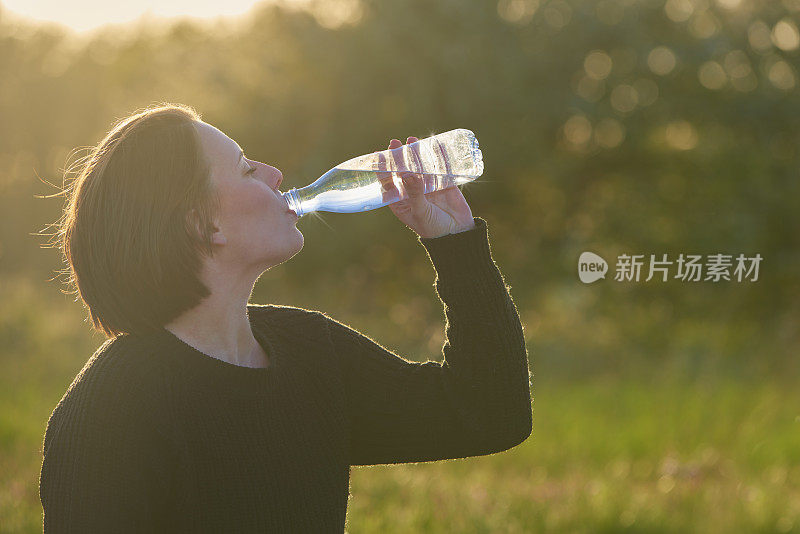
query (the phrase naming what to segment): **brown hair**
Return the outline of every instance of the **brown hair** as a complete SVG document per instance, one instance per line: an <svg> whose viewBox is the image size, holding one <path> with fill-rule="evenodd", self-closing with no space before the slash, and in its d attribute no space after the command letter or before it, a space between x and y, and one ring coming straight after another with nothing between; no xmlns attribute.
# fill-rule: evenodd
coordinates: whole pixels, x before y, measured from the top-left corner
<svg viewBox="0 0 800 534"><path fill-rule="evenodd" d="M203 255L211 256L212 219L218 208L218 202L194 122L200 120L199 114L188 106L167 104L145 109L118 121L104 138L78 165L76 178L61 192L68 196L63 215L56 225L58 242L68 267L61 271L88 308L88 316L95 329L111 337L161 328L211 294L200 278Z"/></svg>

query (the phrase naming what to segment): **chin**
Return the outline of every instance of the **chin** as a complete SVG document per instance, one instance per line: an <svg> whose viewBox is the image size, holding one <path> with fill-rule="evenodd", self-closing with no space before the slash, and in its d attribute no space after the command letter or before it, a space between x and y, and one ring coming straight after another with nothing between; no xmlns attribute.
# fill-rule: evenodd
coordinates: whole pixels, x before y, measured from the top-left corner
<svg viewBox="0 0 800 534"><path fill-rule="evenodd" d="M302 233L298 230L297 229L297 234L299 237L298 242L293 253L291 254L290 258L297 254L298 253L303 249L304 243L304 237Z"/></svg>
<svg viewBox="0 0 800 534"><path fill-rule="evenodd" d="M304 235L298 230L295 232L296 236L292 239L288 239L284 242L280 252L275 254L271 254L271 258L267 260L267 264L273 266L281 264L289 260L301 251L304 245Z"/></svg>

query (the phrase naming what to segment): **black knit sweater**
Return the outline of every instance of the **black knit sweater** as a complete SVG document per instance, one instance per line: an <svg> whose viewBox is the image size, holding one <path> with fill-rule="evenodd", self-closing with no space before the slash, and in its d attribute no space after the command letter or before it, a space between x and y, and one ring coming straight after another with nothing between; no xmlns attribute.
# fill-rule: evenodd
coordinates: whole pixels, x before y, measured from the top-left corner
<svg viewBox="0 0 800 534"><path fill-rule="evenodd" d="M432 239L419 238L436 270L435 288L444 306L447 327L442 360L418 363L402 359L364 335L320 312L279 305L247 306L253 333L271 359L268 368L240 367L199 352L165 330L144 336L126 334L104 343L86 363L52 413L44 437L40 487L45 532L237 532L343 532L345 525L351 465L387 464L461 458L504 451L524 441L531 434L532 418L528 362L521 324L501 274L491 258L486 221L475 216L476 229Z"/></svg>

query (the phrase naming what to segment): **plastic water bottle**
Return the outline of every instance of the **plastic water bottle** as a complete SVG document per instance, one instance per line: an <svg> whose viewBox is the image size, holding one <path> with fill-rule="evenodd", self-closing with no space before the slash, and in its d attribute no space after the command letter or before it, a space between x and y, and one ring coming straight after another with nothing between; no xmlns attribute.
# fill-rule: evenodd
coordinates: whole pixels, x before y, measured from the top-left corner
<svg viewBox="0 0 800 534"><path fill-rule="evenodd" d="M408 173L423 175L426 193L460 185L474 180L483 173L483 162L477 139L472 131L465 129L456 129L395 148L359 156L343 162L331 169L311 184L299 189L294 188L282 194L288 205L299 217L315 211L350 213L372 210L408 198L401 176Z"/></svg>

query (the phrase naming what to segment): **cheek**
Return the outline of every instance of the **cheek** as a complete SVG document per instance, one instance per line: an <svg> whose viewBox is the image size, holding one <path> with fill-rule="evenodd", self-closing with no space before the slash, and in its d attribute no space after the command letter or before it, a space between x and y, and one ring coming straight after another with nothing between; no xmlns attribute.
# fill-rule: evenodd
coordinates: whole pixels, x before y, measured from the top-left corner
<svg viewBox="0 0 800 534"><path fill-rule="evenodd" d="M238 218L242 215L263 212L270 205L270 197L271 193L263 187L253 183L250 187L240 187L235 190L230 192L226 199L226 211L230 217Z"/></svg>

